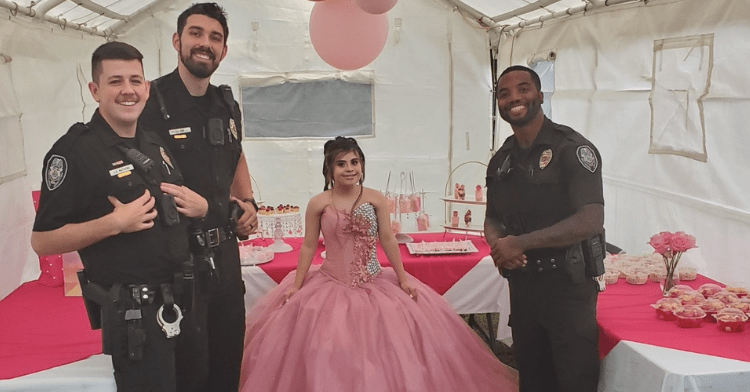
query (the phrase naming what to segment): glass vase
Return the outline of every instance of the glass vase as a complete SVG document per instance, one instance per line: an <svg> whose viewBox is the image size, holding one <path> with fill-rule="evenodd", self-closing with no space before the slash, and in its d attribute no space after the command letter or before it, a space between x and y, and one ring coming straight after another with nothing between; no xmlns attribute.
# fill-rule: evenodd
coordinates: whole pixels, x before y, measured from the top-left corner
<svg viewBox="0 0 750 392"><path fill-rule="evenodd" d="M670 289L676 285L680 284L679 275L675 270L672 270L663 275L660 280L660 286L662 293L665 297L669 295L668 293Z"/></svg>

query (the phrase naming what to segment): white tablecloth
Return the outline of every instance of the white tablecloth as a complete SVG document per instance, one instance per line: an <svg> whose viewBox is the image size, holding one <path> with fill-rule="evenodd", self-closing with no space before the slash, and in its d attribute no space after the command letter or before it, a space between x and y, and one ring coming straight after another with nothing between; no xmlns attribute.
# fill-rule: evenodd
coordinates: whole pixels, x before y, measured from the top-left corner
<svg viewBox="0 0 750 392"><path fill-rule="evenodd" d="M750 392L750 363L746 362L665 348L628 341L620 341L602 362L601 375L598 392L705 392L710 391L733 392Z"/></svg>
<svg viewBox="0 0 750 392"><path fill-rule="evenodd" d="M82 391L103 392L116 392L110 356L99 354L78 362L9 380L0 380L0 391L31 392L78 392ZM500 322L498 328L498 340L509 338L511 333L507 323L509 313L507 281L498 274L490 258L486 256L472 269L443 295L443 296L459 314L484 313L500 313ZM258 266L244 266L242 271L247 291L245 297L248 310L261 296L278 285Z"/></svg>
<svg viewBox="0 0 750 392"><path fill-rule="evenodd" d="M511 330L507 325L509 314L509 295L507 281L497 271L490 257L488 256L483 259L447 291L443 296L459 314L489 313L500 313L497 340L503 340L511 337ZM256 303L259 298L272 289L277 286L276 282L272 279L258 266L243 266L242 273L246 288L245 301L248 310Z"/></svg>
<svg viewBox="0 0 750 392"><path fill-rule="evenodd" d="M670 349L626 341L622 341L603 359L599 392L697 392L710 391L741 392L750 391L750 363ZM64 392L92 391L97 392L116 392L110 357L100 354L78 362L10 380L0 380L0 391L35 392L47 391ZM506 326L509 309L507 281L500 277L488 256L481 261L450 289L443 296L457 312L463 314L499 312L501 316L497 339L510 338L510 328ZM247 289L246 300L248 307L277 284L258 267L243 267L243 275Z"/></svg>

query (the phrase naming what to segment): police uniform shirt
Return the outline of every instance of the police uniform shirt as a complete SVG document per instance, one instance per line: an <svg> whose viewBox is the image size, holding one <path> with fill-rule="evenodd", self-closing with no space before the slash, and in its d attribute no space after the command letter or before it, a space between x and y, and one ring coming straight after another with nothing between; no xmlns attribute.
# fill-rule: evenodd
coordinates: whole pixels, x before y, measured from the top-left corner
<svg viewBox="0 0 750 392"><path fill-rule="evenodd" d="M235 119L232 115L232 108L227 104L219 87L210 84L205 97L191 97L176 68L172 73L157 79L152 83L152 92L138 123L148 131L155 132L167 144L182 172L186 186L203 196L208 202L209 210L203 225L204 230L220 227L227 228L229 221L229 209L230 189L241 152L242 125L239 118ZM241 280L238 248L235 240L232 245L220 246L222 253L218 259L224 276L232 280ZM220 119L222 128L223 145L212 144L209 140L208 129L209 119ZM158 98L160 94L169 118L165 119ZM239 107L235 100L235 109L239 114Z"/></svg>
<svg viewBox="0 0 750 392"><path fill-rule="evenodd" d="M535 140L529 148L523 149L518 145L515 136L510 136L489 163L487 173L488 203L485 215L503 223L503 216L517 216L521 233L527 233L550 226L574 214L577 209L586 204L603 203L601 168L601 158L595 146L577 132L568 127L554 123L546 117Z"/></svg>
<svg viewBox="0 0 750 392"><path fill-rule="evenodd" d="M70 223L80 223L99 218L112 212L114 208L108 199L110 195L116 197L122 203L127 203L143 195L145 188L153 195L160 195L159 184L145 179L141 172L126 160L124 153L115 146L120 145L136 147L155 162L151 171L161 170L163 181L180 184L181 176L163 143L156 136L137 130L135 139L120 138L101 116L97 110L88 125L76 124L54 144L45 157L39 207L33 230L38 232L51 231ZM137 284L157 284L169 282L173 279L173 262L181 257L175 250L183 249L187 252L187 237L185 229L168 229L157 217L152 228L131 233L124 233L110 237L79 250L82 261L89 279L107 288L114 283Z"/></svg>

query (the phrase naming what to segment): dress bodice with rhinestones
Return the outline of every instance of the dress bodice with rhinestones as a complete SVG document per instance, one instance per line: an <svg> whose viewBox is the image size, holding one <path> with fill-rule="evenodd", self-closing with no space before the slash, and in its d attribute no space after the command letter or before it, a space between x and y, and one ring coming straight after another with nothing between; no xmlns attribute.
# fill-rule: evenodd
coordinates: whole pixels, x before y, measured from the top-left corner
<svg viewBox="0 0 750 392"><path fill-rule="evenodd" d="M321 216L321 229L326 243L326 258L320 269L339 281L352 287L356 287L368 281L378 274L381 270L376 254L376 247L378 235L378 225L374 207L369 203L363 203L355 208L353 213L337 210L332 206L326 206Z"/></svg>

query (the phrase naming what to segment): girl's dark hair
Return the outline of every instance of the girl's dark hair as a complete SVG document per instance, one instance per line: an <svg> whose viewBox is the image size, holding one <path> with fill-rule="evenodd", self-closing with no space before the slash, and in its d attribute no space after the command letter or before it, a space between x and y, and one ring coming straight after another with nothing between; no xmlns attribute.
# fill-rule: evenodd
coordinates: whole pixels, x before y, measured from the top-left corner
<svg viewBox="0 0 750 392"><path fill-rule="evenodd" d="M334 161L340 154L354 151L358 156L360 160L362 171L362 176L360 180L360 184L364 183L365 175L365 158L364 154L354 138L338 136L335 139L327 141L324 146L324 160L322 172L325 179L324 191L332 187L333 183L333 177L332 179Z"/></svg>

